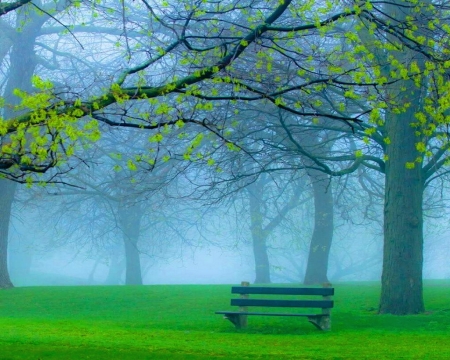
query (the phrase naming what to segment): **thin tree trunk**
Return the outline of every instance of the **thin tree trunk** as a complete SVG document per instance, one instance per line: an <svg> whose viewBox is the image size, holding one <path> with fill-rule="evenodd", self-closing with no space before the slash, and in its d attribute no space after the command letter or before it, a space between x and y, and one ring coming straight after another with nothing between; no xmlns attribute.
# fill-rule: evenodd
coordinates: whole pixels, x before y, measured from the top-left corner
<svg viewBox="0 0 450 360"><path fill-rule="evenodd" d="M267 242L269 236L274 230L285 218L287 213L298 205L300 195L304 188L296 183L291 184L293 187L293 192L289 200L285 202L283 206L278 207L276 216L266 218L263 192L265 191L265 186L271 182L263 175L260 179L246 188L249 196L250 214L250 218L251 222L250 226L255 264L255 275L256 273L255 283L271 283L270 265L268 253Z"/></svg>
<svg viewBox="0 0 450 360"><path fill-rule="evenodd" d="M14 199L15 189L17 185L16 183L6 180L0 180L0 288L8 288L13 287L8 270L8 251L7 253L8 245L9 229L11 210Z"/></svg>
<svg viewBox="0 0 450 360"><path fill-rule="evenodd" d="M253 250L255 262L255 273L256 275L254 283L256 284L261 283L271 283L270 269L270 265L267 251L266 238L256 236L252 236L253 246Z"/></svg>
<svg viewBox="0 0 450 360"><path fill-rule="evenodd" d="M261 189L257 189L252 186L252 189L248 189L250 208L250 212L251 226L250 224L255 265L255 275L256 273L255 283L271 283L269 258L267 251L267 233L263 227L263 216L261 208L262 204L262 194L260 193Z"/></svg>
<svg viewBox="0 0 450 360"><path fill-rule="evenodd" d="M120 204L119 207L119 217L123 235L125 254L125 268L126 272L125 277L125 285L142 285L142 279L140 259L140 255L138 247L138 243L140 232L140 226L142 214L143 213L139 205L133 204L132 205Z"/></svg>
<svg viewBox="0 0 450 360"><path fill-rule="evenodd" d="M125 285L142 285L142 279L140 259L140 255L139 251L137 247L137 238L132 238L124 234L124 239L126 262L126 270Z"/></svg>
<svg viewBox="0 0 450 360"><path fill-rule="evenodd" d="M329 182L329 177L325 174L318 171L311 171L309 174L313 188L315 212L314 221L314 228L310 246L306 271L305 273L304 284L320 284L328 282L327 273L328 269L329 255L333 237L333 196L331 186Z"/></svg>

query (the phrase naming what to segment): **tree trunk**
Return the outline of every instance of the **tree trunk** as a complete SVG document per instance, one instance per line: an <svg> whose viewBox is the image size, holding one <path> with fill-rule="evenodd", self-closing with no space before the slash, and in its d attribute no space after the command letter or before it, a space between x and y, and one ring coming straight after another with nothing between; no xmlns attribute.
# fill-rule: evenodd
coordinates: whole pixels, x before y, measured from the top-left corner
<svg viewBox="0 0 450 360"><path fill-rule="evenodd" d="M7 253L8 245L8 240L11 209L17 184L7 180L0 180L0 288L8 288L13 287L8 270L8 251Z"/></svg>
<svg viewBox="0 0 450 360"><path fill-rule="evenodd" d="M124 239L126 262L126 268L125 285L142 285L142 280L140 260L140 255L139 251L137 247L137 238L132 238L124 234Z"/></svg>
<svg viewBox="0 0 450 360"><path fill-rule="evenodd" d="M304 284L320 284L328 282L327 274L328 268L329 255L333 237L333 196L329 177L325 174L314 170L309 172L309 176L313 187L315 212L314 221L314 228L310 246L306 271L305 273Z"/></svg>
<svg viewBox="0 0 450 360"><path fill-rule="evenodd" d="M267 233L263 227L263 216L261 207L262 205L262 198L261 189L252 184L248 189L250 209L250 217L251 223L250 227L252 238L252 243L254 256L256 277L254 283L271 283L270 272L270 265L267 250Z"/></svg>
<svg viewBox="0 0 450 360"><path fill-rule="evenodd" d="M263 283L271 283L270 270L270 265L267 251L266 238L257 236L252 236L253 248L254 257L255 261L255 273L256 275L254 283L256 284Z"/></svg>
<svg viewBox="0 0 450 360"><path fill-rule="evenodd" d="M422 202L424 187L421 165L416 163L415 168L409 170L405 164L414 160L418 154L415 145L418 140L414 128L409 125L417 106L412 106L407 113L400 115L393 115L386 123L386 132L391 141L386 152L388 159L386 163L384 220L384 242L381 298L379 312L401 315L408 314L416 314L424 311L422 276L423 256L423 225ZM413 99L416 104L419 99Z"/></svg>
<svg viewBox="0 0 450 360"><path fill-rule="evenodd" d="M119 217L123 235L125 254L125 258L126 264L125 268L126 272L125 277L125 285L142 285L142 279L140 259L140 255L138 247L138 243L140 232L140 227L142 212L139 205L131 204L133 205L127 205L119 204Z"/></svg>
<svg viewBox="0 0 450 360"><path fill-rule="evenodd" d="M10 64L8 79L5 87L4 98L8 104L18 104L19 99L13 95L14 89L19 88L26 91L31 91L31 79L36 66L36 57L34 51L35 40L39 33L40 28L45 21L45 17L36 15L31 15L21 9L17 11L18 16L16 21L18 25L23 30L16 34L10 55ZM7 264L8 250L8 237L11 214L11 208L14 198L16 183L5 180L0 180L0 276L0 287L9 287L13 286L10 280ZM8 119L13 116L19 115L12 107L8 106L4 108L4 118ZM27 17L26 26L23 25L24 17Z"/></svg>
<svg viewBox="0 0 450 360"><path fill-rule="evenodd" d="M423 160L423 155L417 151L416 144L421 141L427 141L416 134L418 129L411 124L416 122L415 113L422 111L427 87L426 78L423 78L422 87L417 87L413 81L405 80L389 86L389 96L394 99L400 104L410 104L407 110L400 114L390 111L386 111L385 130L385 135L391 142L386 146L385 191L384 216L384 246L383 253L382 286L379 313L386 313L400 315L420 313L424 311L422 274L423 260L423 217L422 208L423 202L424 180L422 168L422 162L416 162L417 157ZM387 4L387 13L401 21L405 20L411 10L409 1L400 0ZM400 62L408 64L413 58L421 69L425 68L423 55L405 50L395 56ZM388 75L390 68L386 65L384 72ZM406 163L415 164L413 169Z"/></svg>

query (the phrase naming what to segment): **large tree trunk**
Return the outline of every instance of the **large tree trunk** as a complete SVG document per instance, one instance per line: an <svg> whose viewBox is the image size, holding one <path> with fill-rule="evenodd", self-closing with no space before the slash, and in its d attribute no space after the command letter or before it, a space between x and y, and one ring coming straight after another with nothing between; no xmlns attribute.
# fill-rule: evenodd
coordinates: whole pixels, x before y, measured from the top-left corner
<svg viewBox="0 0 450 360"><path fill-rule="evenodd" d="M423 256L423 226L422 203L424 184L421 165L416 163L415 169L408 169L405 164L414 160L417 154L415 145L418 140L414 128L409 125L414 120L413 113L417 107L413 106L406 114L392 116L386 123L386 131L392 143L387 148L388 161L386 163L384 218L384 243L381 298L379 312L401 315L406 314L416 314L424 311L422 276ZM418 100L413 98L416 104Z"/></svg>
<svg viewBox="0 0 450 360"><path fill-rule="evenodd" d="M125 285L142 285L142 279L140 259L140 253L138 247L138 243L140 232L140 228L142 213L140 206L135 204L129 205L119 204L119 217L123 235L126 264Z"/></svg>
<svg viewBox="0 0 450 360"><path fill-rule="evenodd" d="M417 129L411 123L417 123L416 113L423 110L423 103L426 96L426 81L425 77L421 87L417 87L412 80L405 80L388 87L389 95L400 104L410 104L409 108L404 112L400 114L390 111L386 111L385 128L385 136L390 140L390 144L386 146L385 189L384 218L384 240L381 297L380 301L379 312L400 315L420 313L424 311L422 274L423 260L423 217L422 213L424 182L422 163L415 162L416 158L423 158L423 154L419 153L416 148L417 143L425 140L418 136ZM387 13L404 22L411 9L402 5L411 5L408 2L400 0L387 5ZM410 52L405 49L402 53L396 54L397 59L403 63L408 64L412 58L417 62L420 68L424 69L424 58L419 54ZM387 65L384 70L388 74L390 70ZM413 169L406 163L415 164Z"/></svg>
<svg viewBox="0 0 450 360"><path fill-rule="evenodd" d="M262 205L262 196L261 191L262 190L253 185L248 187L250 210L250 214L251 226L250 224L255 265L255 275L256 273L255 283L271 283L270 272L270 265L267 250L267 233L263 227L263 216L261 207Z"/></svg>
<svg viewBox="0 0 450 360"><path fill-rule="evenodd" d="M8 240L11 209L14 199L16 183L6 180L0 180L0 288L8 288L13 287L9 274L7 262L8 254L7 250L8 248Z"/></svg>
<svg viewBox="0 0 450 360"><path fill-rule="evenodd" d="M312 170L308 173L312 183L314 198L315 213L314 220L314 228L310 246L306 271L304 280L304 284L320 284L328 282L327 274L328 268L329 255L333 237L333 196L330 182L328 176L321 172Z"/></svg>

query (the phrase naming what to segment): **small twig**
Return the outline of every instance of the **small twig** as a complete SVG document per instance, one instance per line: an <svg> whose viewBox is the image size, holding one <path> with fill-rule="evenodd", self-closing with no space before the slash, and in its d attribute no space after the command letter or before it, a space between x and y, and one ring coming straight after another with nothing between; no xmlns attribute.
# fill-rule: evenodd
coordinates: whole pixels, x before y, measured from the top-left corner
<svg viewBox="0 0 450 360"><path fill-rule="evenodd" d="M30 4L31 4L39 10L41 11L53 19L67 30L73 37L78 43L83 50L85 50L83 46L70 29L60 21L48 12L41 8L35 4L31 2Z"/></svg>
<svg viewBox="0 0 450 360"><path fill-rule="evenodd" d="M126 25L126 13L125 15L126 10L125 5L125 1L123 0L121 1L122 5L122 19L123 31L125 36L126 46L129 57L130 60L131 58L131 50L129 45L128 36Z"/></svg>

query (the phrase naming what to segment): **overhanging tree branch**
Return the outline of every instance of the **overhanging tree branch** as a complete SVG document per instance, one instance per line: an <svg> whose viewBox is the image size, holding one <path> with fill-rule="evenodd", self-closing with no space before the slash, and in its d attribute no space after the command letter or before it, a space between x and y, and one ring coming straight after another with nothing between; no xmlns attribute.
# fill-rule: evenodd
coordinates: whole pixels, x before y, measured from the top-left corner
<svg viewBox="0 0 450 360"><path fill-rule="evenodd" d="M13 3L0 4L0 16L4 15L8 13L17 9L26 4L31 3L31 0L20 0Z"/></svg>

